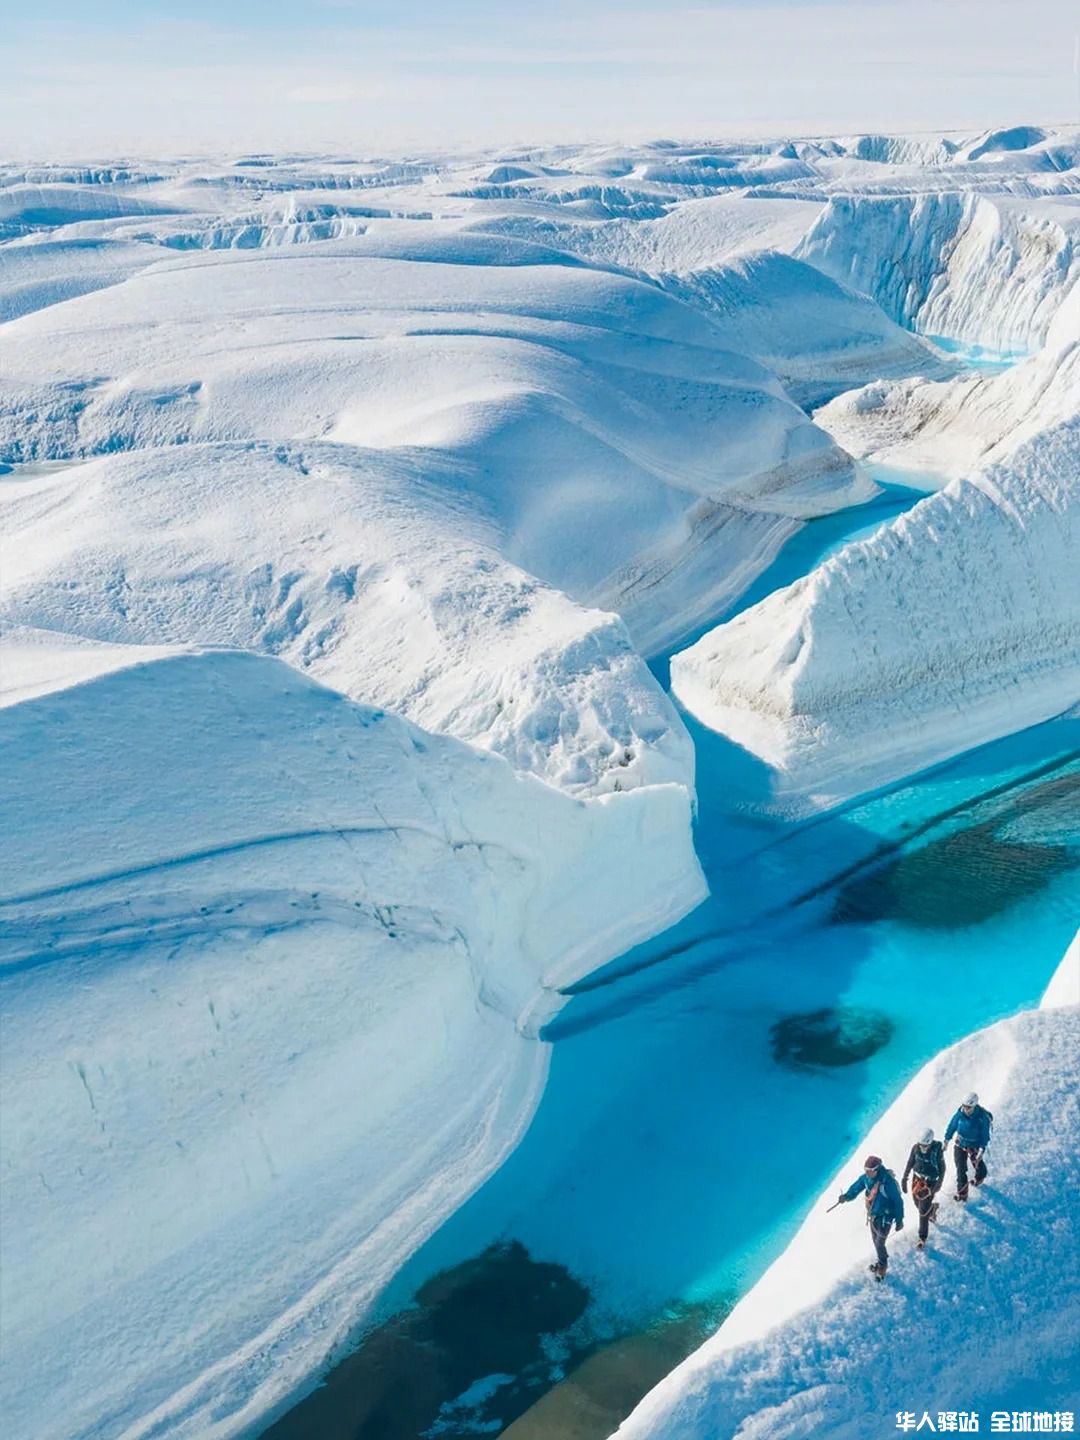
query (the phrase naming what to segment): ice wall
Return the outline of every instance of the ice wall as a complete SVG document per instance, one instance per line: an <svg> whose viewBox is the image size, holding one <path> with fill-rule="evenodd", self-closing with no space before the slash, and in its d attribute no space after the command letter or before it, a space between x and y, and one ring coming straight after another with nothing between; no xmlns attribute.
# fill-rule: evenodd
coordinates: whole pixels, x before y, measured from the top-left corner
<svg viewBox="0 0 1080 1440"><path fill-rule="evenodd" d="M1038 349L1064 295L1080 274L1076 212L1065 204L1023 202L1009 197L991 198L956 189L922 194L881 196L835 195L794 253L834 278L875 299L892 319L919 332L973 342L1001 352Z"/></svg>
<svg viewBox="0 0 1080 1440"><path fill-rule="evenodd" d="M694 714L775 766L781 800L799 809L832 803L1064 710L1080 695L1080 571L1075 564L1080 508L1080 418L1029 440L1000 465L931 497L869 538L849 545L807 576L718 627L672 661L672 690Z"/></svg>

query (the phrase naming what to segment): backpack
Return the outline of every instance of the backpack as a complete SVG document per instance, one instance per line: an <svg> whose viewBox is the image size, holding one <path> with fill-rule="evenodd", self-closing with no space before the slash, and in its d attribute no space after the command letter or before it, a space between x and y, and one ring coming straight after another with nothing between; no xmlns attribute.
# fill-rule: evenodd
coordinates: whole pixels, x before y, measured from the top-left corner
<svg viewBox="0 0 1080 1440"><path fill-rule="evenodd" d="M892 1182L892 1188L886 1191L890 1204L891 1215L894 1220L898 1219L903 1205L900 1187L894 1171L887 1167L883 1167L884 1173L888 1175Z"/></svg>

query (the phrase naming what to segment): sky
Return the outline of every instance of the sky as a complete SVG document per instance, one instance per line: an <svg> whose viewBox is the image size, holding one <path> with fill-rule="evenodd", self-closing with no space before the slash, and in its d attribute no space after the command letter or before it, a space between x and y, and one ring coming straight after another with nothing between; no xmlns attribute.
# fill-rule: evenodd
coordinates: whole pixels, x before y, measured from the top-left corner
<svg viewBox="0 0 1080 1440"><path fill-rule="evenodd" d="M388 155L426 147L663 136L699 139L752 134L841 134L869 130L969 130L1014 123L1080 123L1075 53L1079 0L670 0L365 0L190 0L184 4L137 0L0 0L0 158L35 159L293 149Z"/></svg>

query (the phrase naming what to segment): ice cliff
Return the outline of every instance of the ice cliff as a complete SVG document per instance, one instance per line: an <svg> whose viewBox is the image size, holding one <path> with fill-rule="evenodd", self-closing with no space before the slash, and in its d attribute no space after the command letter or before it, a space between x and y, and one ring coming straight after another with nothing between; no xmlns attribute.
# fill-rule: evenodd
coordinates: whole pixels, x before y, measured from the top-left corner
<svg viewBox="0 0 1080 1440"><path fill-rule="evenodd" d="M1080 419L1073 419L1027 442L1005 461L928 498L874 535L845 547L805 578L772 594L672 659L672 689L691 712L775 766L781 801L797 808L830 804L1067 709L1080 693L1080 578L1075 563L1080 495Z"/></svg>
<svg viewBox="0 0 1080 1440"><path fill-rule="evenodd" d="M1033 355L1010 367L990 366L945 380L915 376L850 390L816 412L817 422L857 456L926 475L929 489L955 476L942 492L708 634L672 659L672 690L691 712L776 767L779 803L798 810L831 804L1068 709L1080 694L1080 571L1075 564L1080 487L1080 285L1075 280L1070 238L1055 229L1053 244L1021 246L998 202L954 196L832 202L801 248L801 254L869 292L886 283L902 288L878 297L909 322L987 334L983 302L1041 342ZM995 245L962 244L942 215L976 217ZM897 225L922 269L894 267L885 258Z"/></svg>
<svg viewBox="0 0 1080 1440"><path fill-rule="evenodd" d="M795 251L800 257L858 291L873 297L895 321L923 333L970 341L998 351L1030 350L1040 346L1063 296L1080 275L1077 212L1068 202L1039 201L946 190L913 195L833 197Z"/></svg>

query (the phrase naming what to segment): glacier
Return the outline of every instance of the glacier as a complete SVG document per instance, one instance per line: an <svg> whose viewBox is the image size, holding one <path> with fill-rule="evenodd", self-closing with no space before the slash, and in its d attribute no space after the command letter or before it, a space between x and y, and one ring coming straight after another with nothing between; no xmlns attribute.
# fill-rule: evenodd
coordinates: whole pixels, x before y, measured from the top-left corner
<svg viewBox="0 0 1080 1440"><path fill-rule="evenodd" d="M396 1274L516 1151L541 1100L569 994L647 964L651 985L680 987L716 913L746 924L802 897L821 876L822 857L774 864L775 813L811 817L1075 707L1080 691L1080 612L1075 523L1080 452L1079 134L1026 125L965 135L529 147L365 159L309 155L0 164L0 729L4 766L2 1165L6 1207L3 1410L19 1438L254 1435L351 1348ZM624 1428L629 1435L844 1433L843 1395L873 1397L873 1350L823 1309L828 1295L854 1296L847 1248L826 1262L816 1213L696 1357L662 1384ZM1066 1098L1076 1078L1069 1009L1010 1018L944 1052L903 1089L871 1137L887 1146L981 1054L997 1110L1040 1158L1023 1235L1053 1210L1047 1146L1024 1075ZM713 794L746 764L755 794ZM848 1354L840 1380L822 1357L822 1336ZM856 533L874 530L822 555L829 525ZM1040 1320L1040 1353L1071 1364ZM762 961L761 984L798 985Z"/></svg>

